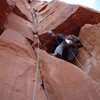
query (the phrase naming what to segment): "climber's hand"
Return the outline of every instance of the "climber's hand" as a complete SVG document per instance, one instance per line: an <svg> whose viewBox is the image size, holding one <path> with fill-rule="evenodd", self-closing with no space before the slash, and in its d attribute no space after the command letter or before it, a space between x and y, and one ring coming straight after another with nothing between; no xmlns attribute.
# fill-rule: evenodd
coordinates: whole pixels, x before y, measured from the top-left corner
<svg viewBox="0 0 100 100"><path fill-rule="evenodd" d="M70 45L74 43L70 40L66 39L65 39L65 42Z"/></svg>

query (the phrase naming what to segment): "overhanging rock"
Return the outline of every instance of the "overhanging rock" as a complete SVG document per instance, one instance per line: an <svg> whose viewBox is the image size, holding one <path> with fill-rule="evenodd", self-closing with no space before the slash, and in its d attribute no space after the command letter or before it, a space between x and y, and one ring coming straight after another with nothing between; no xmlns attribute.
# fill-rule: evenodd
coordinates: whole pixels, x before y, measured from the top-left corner
<svg viewBox="0 0 100 100"><path fill-rule="evenodd" d="M79 33L80 28L85 24L88 23L92 24L96 24L100 22L100 13L96 11L95 10L80 6L72 5L63 3L63 2L58 1L54 1L49 4L48 5L44 10L40 12L38 16L39 24L39 35L41 35L41 37L46 38L48 37L46 36L48 35L44 34L48 32L48 30L53 30L57 33L60 33L58 32L65 34L73 34L78 35Z"/></svg>

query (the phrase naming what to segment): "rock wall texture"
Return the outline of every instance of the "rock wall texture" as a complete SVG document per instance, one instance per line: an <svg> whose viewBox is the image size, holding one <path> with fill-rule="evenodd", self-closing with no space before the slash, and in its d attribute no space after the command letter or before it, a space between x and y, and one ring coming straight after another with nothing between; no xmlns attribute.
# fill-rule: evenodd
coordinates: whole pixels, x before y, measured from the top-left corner
<svg viewBox="0 0 100 100"><path fill-rule="evenodd" d="M62 2L57 1L58 0L55 0L55 1L50 3L45 9L46 10L44 10L40 12L39 13L40 30L41 31L40 33L42 34L48 31L49 30L55 30L55 32L60 32L58 31L65 33L66 31L66 34L70 33L74 33L74 34L79 31L79 30L81 27L82 26L86 23L89 23L94 24L100 22L100 13L98 12L94 12L96 11L80 6L78 6L66 4ZM51 19L53 20L50 20Z"/></svg>
<svg viewBox="0 0 100 100"><path fill-rule="evenodd" d="M9 14L11 10L9 5L7 4L6 0L0 0L0 35L4 30L4 24L7 19L8 15Z"/></svg>
<svg viewBox="0 0 100 100"><path fill-rule="evenodd" d="M46 54L45 52L41 51L40 54L40 70L44 80L45 80L46 88L48 99L53 100L81 100L79 99L84 100L99 100L100 98L100 94L99 87L98 89L96 84L88 75L81 70L75 66L69 63L62 60L58 59Z"/></svg>
<svg viewBox="0 0 100 100"><path fill-rule="evenodd" d="M55 30L53 31L57 33L60 32L58 33L69 34L74 34L78 36L80 30L83 25L87 23L90 24L88 23L93 24L95 24L99 22L100 22L100 13L95 11L95 10L88 9L88 8L76 5L72 5L66 4L62 2L55 0L53 1L55 2L51 2L45 9L40 12L39 12L37 16L38 16L39 26L39 33L41 36L42 37L46 39L48 38L45 33L47 33L48 30Z"/></svg>
<svg viewBox="0 0 100 100"><path fill-rule="evenodd" d="M68 62L54 57L48 54L46 51L39 49L39 69L38 73L35 100L100 100L100 73L99 62L100 58L99 56L100 52L99 48L100 40L99 41L100 35L100 13L96 11L84 7L66 4L62 2L55 0L49 3L37 0L33 0L31 4L28 4L27 0L6 0L8 1L2 0L0 2L4 10L0 9L0 16L3 16L3 20L0 19L0 33L1 31L0 40L0 100L32 100L33 98L35 82L36 71L37 63L37 57L36 55L38 51L37 47L32 47L32 43L34 43L34 34L37 23L38 25L38 32L42 43L48 43L47 30L54 30L57 34L57 32L61 32L64 34L78 34L83 46L79 51L77 57L82 65L81 67L75 60L74 65ZM33 8L36 12L36 16L34 19L34 13L32 16ZM41 49L48 49L46 46ZM1 30L3 26L3 32Z"/></svg>
<svg viewBox="0 0 100 100"><path fill-rule="evenodd" d="M17 32L11 29L6 29L0 38L0 57L1 55L0 62L0 99L3 100L23 100L32 99L33 97L33 90L35 74L36 66L36 62L34 52L31 46L25 38L25 37L20 34ZM45 100L44 93L40 88L41 85L40 80L41 78L38 77L38 85L36 99L39 100L41 99L39 98L44 98L41 100Z"/></svg>
<svg viewBox="0 0 100 100"><path fill-rule="evenodd" d="M100 81L100 70L99 66L100 62L100 44L99 46L100 42L100 38L99 40L100 36L100 23L93 25L87 24L81 28L83 29L80 30L80 34L79 36L83 45L83 49L80 49L80 53L78 55L79 59L80 57L83 59L80 59L80 63L81 62L83 66L85 71L94 79L97 81Z"/></svg>
<svg viewBox="0 0 100 100"><path fill-rule="evenodd" d="M33 32L31 31L33 31L32 27L33 29L32 23L31 23L26 20L25 20L17 15L13 13L11 13L8 17L6 22L5 25L6 30L8 28L10 28L20 33L27 38L31 40L33 40ZM17 20L12 20L15 19Z"/></svg>
<svg viewBox="0 0 100 100"><path fill-rule="evenodd" d="M0 57L1 55L0 62L0 100L25 100L29 99L32 100L33 98L33 93L35 80L36 64L36 56L34 51L32 47L29 42L29 40L33 40L33 24L23 18L23 16L21 16L21 17L13 13L13 8L12 11L4 21L5 21L4 27L6 28L0 37ZM40 100L45 100L45 98L46 98L43 90L41 87L42 80L41 79L40 74L38 77L38 82L37 86L36 97L35 99ZM4 7L6 7L5 5Z"/></svg>

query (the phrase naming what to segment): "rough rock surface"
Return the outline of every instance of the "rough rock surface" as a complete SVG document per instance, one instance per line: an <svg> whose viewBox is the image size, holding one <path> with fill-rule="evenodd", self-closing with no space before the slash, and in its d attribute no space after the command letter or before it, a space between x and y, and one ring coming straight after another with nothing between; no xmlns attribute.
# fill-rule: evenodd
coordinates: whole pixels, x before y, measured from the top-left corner
<svg viewBox="0 0 100 100"><path fill-rule="evenodd" d="M46 52L40 51L40 67L41 73L43 77L43 78L45 81L46 88L48 99L53 100L99 100L100 98L100 93L98 88L97 87L96 83L85 73L77 67L65 61L58 59L47 54Z"/></svg>
<svg viewBox="0 0 100 100"><path fill-rule="evenodd" d="M4 24L7 19L8 15L9 14L11 10L9 5L7 4L6 0L0 0L0 34L3 32L4 28Z"/></svg>
<svg viewBox="0 0 100 100"><path fill-rule="evenodd" d="M23 36L17 32L11 29L6 29L0 38L0 72L0 99L3 100L27 100L31 99L32 100L33 96L33 90L35 75L36 66L36 62L34 52L30 45L27 41L24 36ZM36 94L36 100L45 100L45 96L40 84L41 77L38 77L38 86Z"/></svg>
<svg viewBox="0 0 100 100"><path fill-rule="evenodd" d="M66 4L62 2L55 0L49 4L45 9L40 12L39 13L38 17L39 25L39 33L41 36L42 37L47 39L47 36L44 34L49 30L53 30L57 33L60 32L64 34L74 34L78 35L79 33L80 28L85 24L88 23L92 24L96 24L96 23L100 22L100 13L95 11L96 10L88 9L88 8L76 5L72 5Z"/></svg>
<svg viewBox="0 0 100 100"><path fill-rule="evenodd" d="M83 66L84 66L85 70L91 77L97 81L99 81L100 83L100 70L99 66L100 62L100 23L99 23L96 25L97 24L93 25L87 24L81 28L83 29L80 30L80 34L79 36L83 45L84 48L80 50L79 55L78 53L78 58Z"/></svg>
<svg viewBox="0 0 100 100"><path fill-rule="evenodd" d="M30 6L27 1L28 0L7 0L9 5L13 6L12 7L13 12L18 15L24 18L25 19L32 21L32 18L30 10Z"/></svg>
<svg viewBox="0 0 100 100"><path fill-rule="evenodd" d="M40 1L42 2L36 2L36 3L31 5L33 9L34 8L36 11L40 12L44 10L45 10L48 5L49 4L45 1Z"/></svg>
<svg viewBox="0 0 100 100"><path fill-rule="evenodd" d="M5 25L6 30L8 28L10 28L20 33L27 38L31 40L33 40L33 32L31 31L35 30L32 28L34 28L32 24L33 23L31 23L26 20L25 20L22 18L18 16L13 13L11 13L8 17L6 22ZM15 19L17 20L14 20Z"/></svg>
<svg viewBox="0 0 100 100"><path fill-rule="evenodd" d="M99 45L100 39L99 41L100 24L94 25L89 25L94 24L100 22L100 13L90 9L79 6L69 5L55 0L50 3L45 2L41 2L37 0L33 0L32 4L30 6L27 2L27 0L7 0L10 6L7 6L7 2L6 4L5 0L0 3L4 5L4 9L12 8L12 13L5 10L3 14L4 20L0 21L0 29L2 26L6 28L0 37L0 100L33 100L33 93L35 81L36 65L37 59L35 54L37 53L37 49L34 50L29 42L33 40L33 33L35 29L31 14L31 10L34 8L37 12L37 19L39 23L39 34L41 37L41 39L47 39L47 35L45 33L49 30L53 29L56 32L61 32L66 34L79 32L80 28L85 24L90 23L82 28L79 35L81 41L83 46L77 56L80 60L80 61L83 66L82 71L78 63L77 66L57 58L53 57L48 54L43 50L40 50L39 55L39 69L37 83L35 100L40 100L68 100L100 100L100 77L99 73L100 73L98 64L100 59L99 56ZM1 7L0 10L1 12Z"/></svg>

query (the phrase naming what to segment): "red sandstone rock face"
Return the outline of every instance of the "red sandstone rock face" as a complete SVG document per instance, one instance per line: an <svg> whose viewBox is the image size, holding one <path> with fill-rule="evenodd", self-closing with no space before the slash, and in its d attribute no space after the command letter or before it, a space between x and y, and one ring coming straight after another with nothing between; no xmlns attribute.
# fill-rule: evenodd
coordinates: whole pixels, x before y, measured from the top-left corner
<svg viewBox="0 0 100 100"><path fill-rule="evenodd" d="M27 41L24 36L23 36L17 32L11 29L7 29L2 35L0 38L0 99L3 100L25 100L32 99L33 97L33 93L35 74L36 66L36 62L34 52L31 46ZM43 90L41 88L41 78L39 75L38 79L38 83L37 86L38 86L36 94L36 100L45 100L45 96Z"/></svg>
<svg viewBox="0 0 100 100"><path fill-rule="evenodd" d="M49 4L45 1L40 1L42 2L34 2L36 3L31 5L32 7L33 8L39 12L43 11L44 10L45 10L48 5Z"/></svg>
<svg viewBox="0 0 100 100"><path fill-rule="evenodd" d="M12 13L8 16L8 19L5 24L5 28L8 29L6 28L10 28L20 33L24 36L32 41L33 41L33 31L34 29L32 23L31 23L26 20L25 20L22 18ZM14 20L15 19L17 20Z"/></svg>
<svg viewBox="0 0 100 100"><path fill-rule="evenodd" d="M93 25L87 24L83 27L82 28L80 32L80 35L79 36L83 45L84 48L82 49L80 49L80 51L78 55L78 57L83 66L84 66L85 70L87 70L86 72L94 79L97 81L100 81L100 70L99 66L100 62L100 22L99 24L95 25L97 24Z"/></svg>
<svg viewBox="0 0 100 100"><path fill-rule="evenodd" d="M32 17L30 13L27 9L31 8L35 8L38 12L37 13L37 18L40 26L39 27L39 36L40 34L43 40L44 37L48 38L47 37L45 33L49 30L52 29L56 32L69 33L73 33L78 32L82 25L87 24L85 23L90 23L92 24L100 22L100 13L78 6L69 5L64 3L59 2L55 0L49 4L47 2L43 2L41 3L40 1L36 2L30 6L27 2L26 0L20 1L22 0L16 1L18 0L12 0L8 3L16 7L18 7L18 9L13 8L11 12L15 12L9 15L7 20L8 21L4 20L6 29L3 33L0 38L0 99L3 100L32 100L33 98L33 92L35 79L36 67L36 59L35 52L32 47L28 41L33 39L33 35L34 27L33 29L34 24L30 23L29 20L32 21ZM80 32L80 36L79 36L82 42L83 46L80 50L78 57L84 68L82 70L76 66L73 65L60 59L58 59L49 55L44 51L40 50L39 68L38 77L35 100L47 100L47 98L51 100L100 100L100 85L99 81L100 79L99 72L100 74L99 68L97 64L99 64L99 40L100 24L92 26L93 25L88 25L84 26ZM43 87L44 85L45 91L44 92L42 85ZM28 19L28 21L26 20L24 19ZM41 83L44 82L44 84Z"/></svg>
<svg viewBox="0 0 100 100"><path fill-rule="evenodd" d="M39 23L39 33L41 36L42 37L47 39L47 36L44 34L49 30L53 30L57 33L60 32L64 34L74 34L78 35L79 33L80 28L85 24L87 23L94 24L100 22L100 13L90 9L84 7L72 5L66 4L62 2L56 0L54 1L49 4L48 5L45 9L40 12L39 13L38 17Z"/></svg>
<svg viewBox="0 0 100 100"><path fill-rule="evenodd" d="M30 10L30 6L27 1L28 0L10 0L8 1L9 5L12 5L14 7L12 9L14 13L24 18L24 19L28 19L28 20L32 21L32 18Z"/></svg>
<svg viewBox="0 0 100 100"><path fill-rule="evenodd" d="M40 69L42 73L41 73L45 82L46 88L48 99L53 100L67 100L65 99L72 100L99 100L100 98L99 94L100 94L99 90L98 89L96 84L95 83L90 77L77 67L69 63L59 59L53 57L42 51L40 51Z"/></svg>
<svg viewBox="0 0 100 100"><path fill-rule="evenodd" d="M0 35L3 31L4 29L4 24L7 19L8 15L11 11L9 6L6 1L7 0L0 0Z"/></svg>

